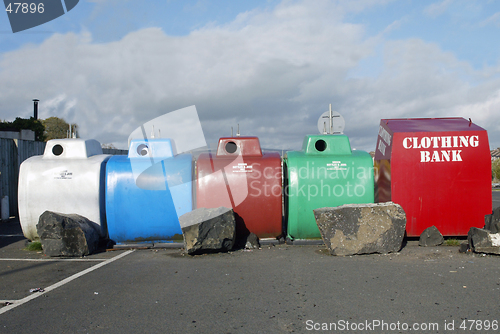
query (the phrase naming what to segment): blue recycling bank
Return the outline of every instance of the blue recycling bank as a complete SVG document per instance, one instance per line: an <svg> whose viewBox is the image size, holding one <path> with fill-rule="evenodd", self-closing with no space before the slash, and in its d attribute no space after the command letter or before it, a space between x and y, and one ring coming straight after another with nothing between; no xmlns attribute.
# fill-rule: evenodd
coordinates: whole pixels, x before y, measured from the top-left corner
<svg viewBox="0 0 500 334"><path fill-rule="evenodd" d="M149 139L147 140L131 140L128 156L112 156L106 166L106 213L109 238L117 243L138 242L163 242L182 241L182 234L178 217L192 210L193 204L192 178L193 174L193 159L191 154L174 155L171 139Z"/></svg>

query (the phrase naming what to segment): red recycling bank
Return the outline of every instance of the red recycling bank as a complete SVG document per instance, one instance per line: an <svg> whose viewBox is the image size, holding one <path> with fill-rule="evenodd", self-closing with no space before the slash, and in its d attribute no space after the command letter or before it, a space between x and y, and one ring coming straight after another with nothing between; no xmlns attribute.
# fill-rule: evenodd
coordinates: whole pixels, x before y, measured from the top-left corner
<svg viewBox="0 0 500 334"><path fill-rule="evenodd" d="M435 119L423 118L421 119L382 119L380 124L375 156L375 181L377 185L376 198L379 202L392 201L401 205L407 214L407 236L419 236L426 228L435 225L444 236L457 236L466 235L471 227L484 227L484 215L491 214L492 208L491 177L491 162L488 138L486 130L463 118L439 118Z"/></svg>

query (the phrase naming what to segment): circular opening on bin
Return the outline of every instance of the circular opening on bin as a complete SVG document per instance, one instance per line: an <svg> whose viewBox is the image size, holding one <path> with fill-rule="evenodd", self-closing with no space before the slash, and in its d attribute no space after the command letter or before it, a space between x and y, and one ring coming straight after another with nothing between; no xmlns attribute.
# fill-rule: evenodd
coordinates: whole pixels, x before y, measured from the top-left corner
<svg viewBox="0 0 500 334"><path fill-rule="evenodd" d="M60 145L58 144L53 146L52 151L55 156L58 156L62 154L63 152L63 147Z"/></svg>
<svg viewBox="0 0 500 334"><path fill-rule="evenodd" d="M237 151L237 147L236 143L232 142L227 142L225 148L226 152L230 153L231 154L236 152Z"/></svg>
<svg viewBox="0 0 500 334"><path fill-rule="evenodd" d="M140 156L144 156L148 155L148 146L144 144L142 144L137 147L137 152Z"/></svg>
<svg viewBox="0 0 500 334"><path fill-rule="evenodd" d="M316 140L315 147L318 151L323 152L327 147L327 145L325 141L323 140L318 140L317 142Z"/></svg>

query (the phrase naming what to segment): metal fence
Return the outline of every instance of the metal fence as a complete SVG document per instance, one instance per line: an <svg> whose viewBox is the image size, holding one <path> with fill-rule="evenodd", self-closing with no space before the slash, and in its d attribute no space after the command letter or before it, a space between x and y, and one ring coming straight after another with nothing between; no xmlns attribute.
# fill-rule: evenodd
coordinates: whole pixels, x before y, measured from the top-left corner
<svg viewBox="0 0 500 334"><path fill-rule="evenodd" d="M8 139L0 138L0 198L9 197L9 210L10 216L17 215L18 211L17 202L18 178L19 174L19 167L22 162L32 156L37 155L42 155L44 151L46 143L42 142L13 139Z"/></svg>
<svg viewBox="0 0 500 334"><path fill-rule="evenodd" d="M103 148L103 154L118 155L128 155L128 150L118 149L111 149Z"/></svg>
<svg viewBox="0 0 500 334"><path fill-rule="evenodd" d="M9 210L10 216L18 216L18 184L19 170L21 163L30 157L37 155L43 155L46 144L45 142L0 138L0 199L4 198L4 196L9 196ZM103 154L118 155L127 155L128 151L126 150L112 149L103 149Z"/></svg>

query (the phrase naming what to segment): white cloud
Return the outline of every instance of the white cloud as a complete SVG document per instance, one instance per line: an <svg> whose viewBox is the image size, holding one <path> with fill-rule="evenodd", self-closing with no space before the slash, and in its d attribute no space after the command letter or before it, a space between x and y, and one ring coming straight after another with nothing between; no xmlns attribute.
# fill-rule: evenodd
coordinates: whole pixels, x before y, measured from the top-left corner
<svg viewBox="0 0 500 334"><path fill-rule="evenodd" d="M388 34L393 31L398 30L401 28L402 24L406 23L408 21L408 17L404 17L402 18L397 20L393 22L389 25L383 30L382 34Z"/></svg>
<svg viewBox="0 0 500 334"><path fill-rule="evenodd" d="M484 21L480 22L479 26L483 27L491 24L497 27L500 27L500 12L496 12L496 13L492 15L486 19Z"/></svg>
<svg viewBox="0 0 500 334"><path fill-rule="evenodd" d="M446 12L448 8L454 1L455 0L442 0L442 1L434 3L424 8L424 14L434 18L439 16Z"/></svg>
<svg viewBox="0 0 500 334"><path fill-rule="evenodd" d="M436 45L419 40L384 41L383 34L374 38L367 36L363 26L343 22L343 13L374 5L372 1L358 1L356 6L349 2L349 8L326 1L284 2L271 12L255 11L242 14L231 23L223 26L208 26L183 37L167 36L159 27L133 31L117 42L96 44L89 33L54 35L41 43L3 54L0 60L0 106L4 118L27 117L32 114L31 99L40 98L39 117L59 116L78 124L81 136L124 147L130 132L145 122L170 111L193 105L197 107L208 143L230 134L230 128L240 124L242 135L258 135L264 147L299 149L304 135L316 132L317 118L331 105L346 118L346 130L355 148L369 150L374 148L380 118L453 116L457 113L470 114L484 126L499 121L498 116L474 105L496 100L500 85L494 78L486 78ZM383 65L376 77L349 78L349 72L381 46L383 51ZM474 76L474 87L468 81Z"/></svg>
<svg viewBox="0 0 500 334"><path fill-rule="evenodd" d="M489 128L490 132L496 132L500 130L500 117L498 116L498 112L500 109L500 89L492 92L485 97L477 100L473 102L457 106L454 111L458 114L468 117L464 115L469 115L473 122L480 123L485 127Z"/></svg>

